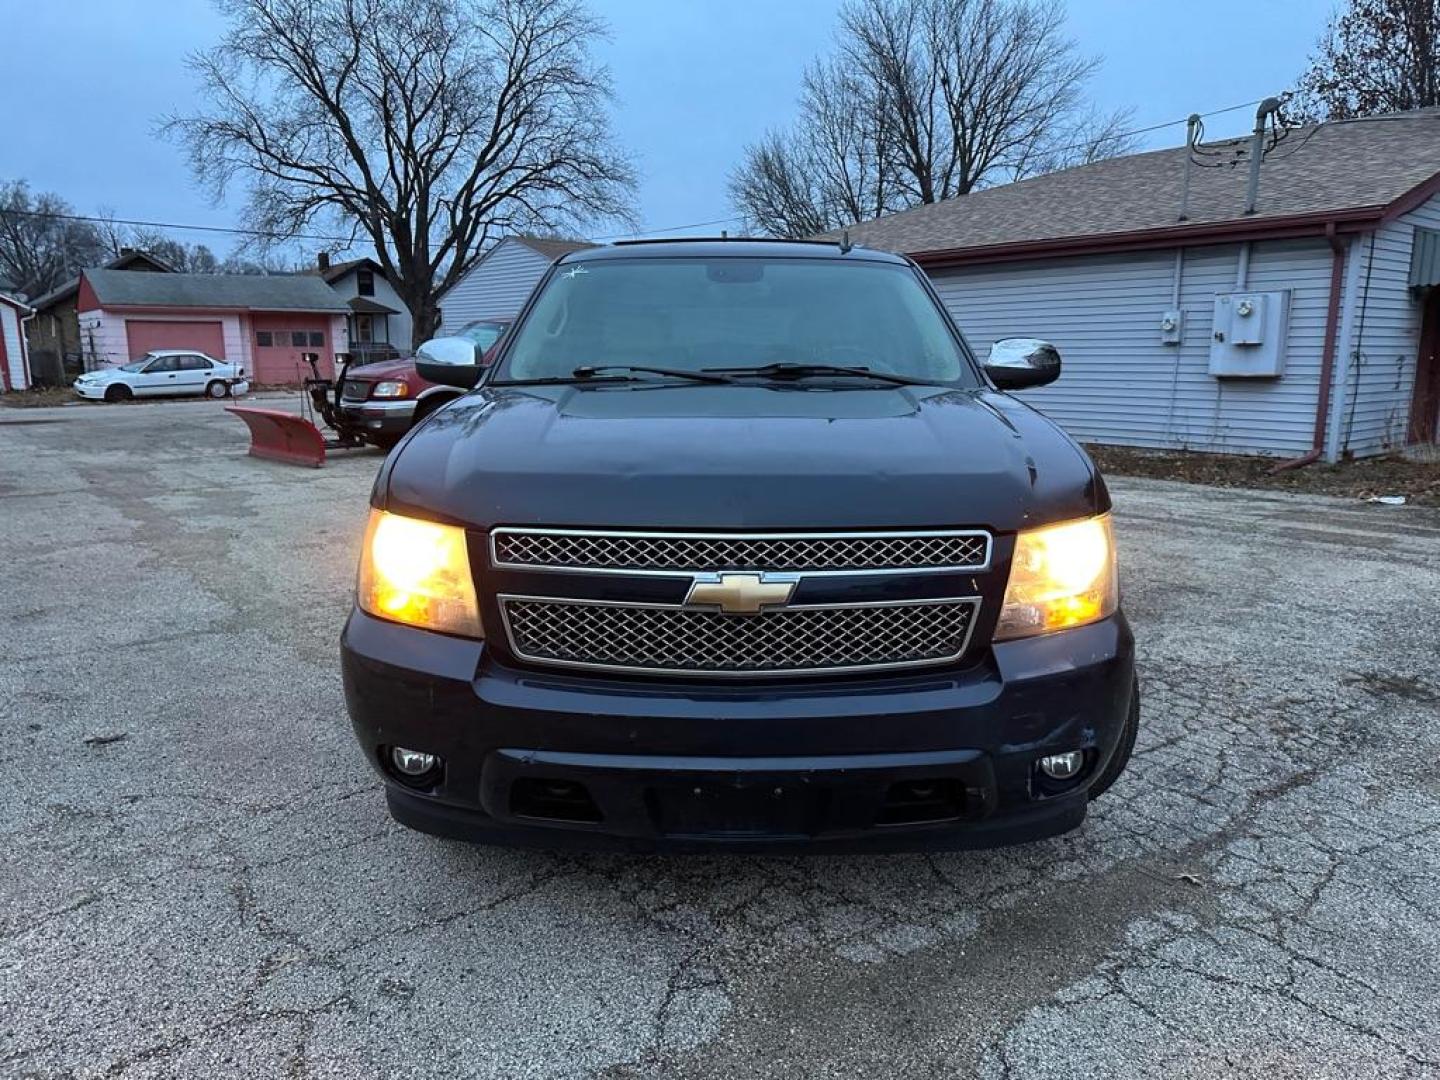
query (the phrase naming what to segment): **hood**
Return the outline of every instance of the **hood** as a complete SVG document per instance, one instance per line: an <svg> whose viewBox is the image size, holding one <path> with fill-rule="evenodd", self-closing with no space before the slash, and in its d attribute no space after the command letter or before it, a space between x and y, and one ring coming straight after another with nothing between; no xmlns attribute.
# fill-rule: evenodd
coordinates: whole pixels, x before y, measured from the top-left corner
<svg viewBox="0 0 1440 1080"><path fill-rule="evenodd" d="M123 375L130 374L120 370L119 366L104 368L100 368L77 377L76 381L83 379L88 383L95 384L108 383Z"/></svg>
<svg viewBox="0 0 1440 1080"><path fill-rule="evenodd" d="M1086 515L1108 508L1108 494L1083 452L1050 421L1006 394L931 387L837 389L757 386L629 386L490 388L463 397L422 426L390 457L377 480L374 503L385 509L482 528L500 525L760 530L982 526L999 532Z"/></svg>
<svg viewBox="0 0 1440 1080"><path fill-rule="evenodd" d="M415 374L415 365L412 357L393 360L364 365L350 369L346 375L347 381L365 381L376 382L388 379L402 379Z"/></svg>

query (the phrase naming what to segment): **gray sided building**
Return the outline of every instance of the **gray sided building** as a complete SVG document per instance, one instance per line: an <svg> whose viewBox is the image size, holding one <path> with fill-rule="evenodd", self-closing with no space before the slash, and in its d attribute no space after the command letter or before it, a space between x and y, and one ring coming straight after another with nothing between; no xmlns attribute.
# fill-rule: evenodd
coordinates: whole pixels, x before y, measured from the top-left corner
<svg viewBox="0 0 1440 1080"><path fill-rule="evenodd" d="M1254 211L1248 212L1250 141L1243 139L1127 156L1021 181L852 226L849 235L858 244L906 253L923 267L981 357L995 340L1011 336L1039 336L1057 344L1065 363L1060 381L1025 397L1083 441L1143 447L1328 459L1379 454L1436 440L1440 388L1440 112L1428 110L1394 116L1323 124L1265 137Z"/></svg>
<svg viewBox="0 0 1440 1080"><path fill-rule="evenodd" d="M490 249L463 278L439 297L442 322L440 335L453 334L469 322L479 319L510 318L517 314L551 263L565 254L595 245L586 242L515 235L503 238Z"/></svg>

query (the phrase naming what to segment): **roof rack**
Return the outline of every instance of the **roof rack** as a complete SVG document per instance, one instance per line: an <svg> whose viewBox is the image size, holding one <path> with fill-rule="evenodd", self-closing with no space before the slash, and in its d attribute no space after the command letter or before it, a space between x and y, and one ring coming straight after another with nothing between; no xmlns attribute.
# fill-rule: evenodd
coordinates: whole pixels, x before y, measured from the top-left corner
<svg viewBox="0 0 1440 1080"><path fill-rule="evenodd" d="M837 240L798 239L786 238L756 237L734 237L727 235L716 236L670 237L647 239L614 240L610 246L623 246L643 244L691 243L696 242L734 242L776 244L789 244L833 247L842 244Z"/></svg>

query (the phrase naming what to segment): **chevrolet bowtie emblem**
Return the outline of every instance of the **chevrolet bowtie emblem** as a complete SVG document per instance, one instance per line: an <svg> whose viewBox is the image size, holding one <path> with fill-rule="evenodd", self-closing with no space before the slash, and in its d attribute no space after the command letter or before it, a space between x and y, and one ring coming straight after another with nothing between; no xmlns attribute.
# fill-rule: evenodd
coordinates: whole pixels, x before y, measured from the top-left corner
<svg viewBox="0 0 1440 1080"><path fill-rule="evenodd" d="M725 614L759 615L763 608L783 605L788 603L796 585L795 577L769 577L747 573L721 573L696 577L686 599L687 605L719 608Z"/></svg>

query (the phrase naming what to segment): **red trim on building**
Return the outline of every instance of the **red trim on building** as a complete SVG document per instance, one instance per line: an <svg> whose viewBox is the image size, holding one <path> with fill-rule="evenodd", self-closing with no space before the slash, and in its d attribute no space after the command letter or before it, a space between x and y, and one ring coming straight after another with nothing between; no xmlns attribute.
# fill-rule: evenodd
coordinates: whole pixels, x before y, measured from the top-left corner
<svg viewBox="0 0 1440 1080"><path fill-rule="evenodd" d="M1332 248L1332 260L1326 323L1312 444L1312 451L1318 455L1324 449L1339 326L1346 248L1338 239L1333 227L1325 233Z"/></svg>
<svg viewBox="0 0 1440 1080"><path fill-rule="evenodd" d="M1417 208L1430 198L1440 192L1440 172L1400 196L1385 207L1381 223L1390 221Z"/></svg>
<svg viewBox="0 0 1440 1080"><path fill-rule="evenodd" d="M0 326L0 392L5 392L11 390L7 350L3 330Z"/></svg>
<svg viewBox="0 0 1440 1080"><path fill-rule="evenodd" d="M80 276L80 280L77 301L77 312L86 312L95 310L101 307L93 288L83 270Z"/></svg>
<svg viewBox="0 0 1440 1080"><path fill-rule="evenodd" d="M918 264L930 270L975 264L1156 249L1241 242L1325 236L1331 226L1341 233L1364 232L1382 222L1387 207L1370 206L1337 212L1159 228L1108 234L906 253Z"/></svg>

